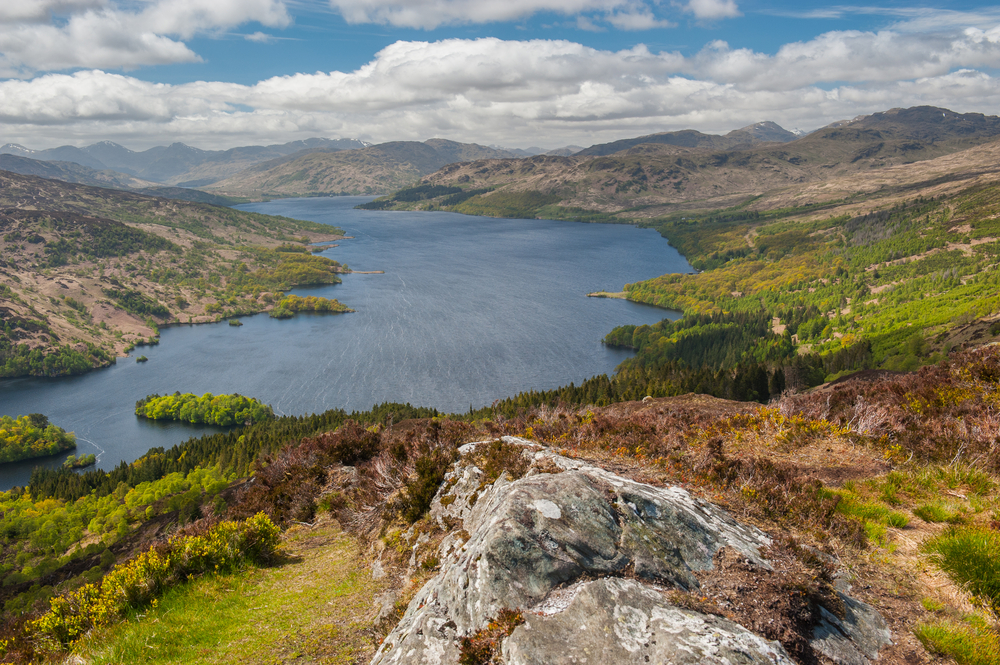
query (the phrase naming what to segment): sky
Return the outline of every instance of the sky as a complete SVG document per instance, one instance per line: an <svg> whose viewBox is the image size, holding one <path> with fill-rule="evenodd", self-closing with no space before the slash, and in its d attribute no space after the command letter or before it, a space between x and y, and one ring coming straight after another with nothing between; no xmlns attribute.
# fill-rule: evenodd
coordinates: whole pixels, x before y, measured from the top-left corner
<svg viewBox="0 0 1000 665"><path fill-rule="evenodd" d="M438 138L515 148L581 146L682 128L720 134L767 119L791 130L810 131L838 120L898 107L929 105L993 115L1000 113L1000 6L971 1L928 4L894 1L865 5L767 0L10 0L0 3L0 143L13 142L35 149L111 140L136 150L179 141L205 150L278 143L312 137L355 138L373 142Z"/></svg>

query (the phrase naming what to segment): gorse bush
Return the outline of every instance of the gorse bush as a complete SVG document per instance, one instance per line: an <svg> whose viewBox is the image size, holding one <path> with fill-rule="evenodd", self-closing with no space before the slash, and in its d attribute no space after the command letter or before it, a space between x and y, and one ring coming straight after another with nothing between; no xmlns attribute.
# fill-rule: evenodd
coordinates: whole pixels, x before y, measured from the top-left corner
<svg viewBox="0 0 1000 665"><path fill-rule="evenodd" d="M166 587L183 581L194 575L229 571L241 565L263 563L273 556L278 545L280 529L262 513L241 522L223 521L199 534L174 538L165 545L151 548L125 564L116 567L98 584L88 584L75 591L52 599L50 612L28 623L26 629L31 638L44 650L59 650L69 645L90 629L111 625L132 612L153 603Z"/></svg>

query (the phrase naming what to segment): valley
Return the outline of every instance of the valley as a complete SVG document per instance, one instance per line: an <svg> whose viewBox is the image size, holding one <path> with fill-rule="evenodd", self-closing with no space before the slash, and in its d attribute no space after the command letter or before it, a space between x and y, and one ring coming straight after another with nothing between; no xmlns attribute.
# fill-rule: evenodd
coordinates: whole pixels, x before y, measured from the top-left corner
<svg viewBox="0 0 1000 665"><path fill-rule="evenodd" d="M600 652L607 662L699 662L723 657L763 663L863 665L997 662L999 462L996 436L1000 386L1000 118L920 106L863 116L800 137L766 121L721 136L673 131L593 146L571 155L508 156L493 148L434 140L280 156L217 181L212 190L230 197L260 198L398 188L379 198L302 198L223 208L1 173L5 366L27 374L64 374L99 365L137 343L155 343L161 325L325 308L334 293L357 313L333 317L305 312L288 321L248 316L243 326L200 326L197 345L149 347L149 362L69 380L97 387L75 397L90 411L113 413L96 399L133 392L147 404L213 404L212 396L255 413L246 423L136 452L86 472L40 466L19 489L0 494L2 655L13 662L223 661L238 652L248 662L406 663L418 657L452 663L570 662ZM43 405L53 386L25 383L15 398ZM609 369L568 374L598 358ZM313 245L353 237L314 256ZM279 621L281 630L246 630Z"/></svg>

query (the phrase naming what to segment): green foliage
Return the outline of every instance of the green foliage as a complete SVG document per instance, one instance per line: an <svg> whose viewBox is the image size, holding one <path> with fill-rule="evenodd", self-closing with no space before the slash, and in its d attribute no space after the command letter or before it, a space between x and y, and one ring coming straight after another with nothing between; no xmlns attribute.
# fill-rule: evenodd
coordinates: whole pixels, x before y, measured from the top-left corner
<svg viewBox="0 0 1000 665"><path fill-rule="evenodd" d="M426 514L439 487L443 481L445 475L456 458L456 451L443 448L433 448L416 459L415 466L416 477L406 482L404 495L399 507L402 518L411 523L415 522Z"/></svg>
<svg viewBox="0 0 1000 665"><path fill-rule="evenodd" d="M27 627L34 640L44 642L53 651L63 650L89 630L112 624L134 611L149 605L167 588L198 574L226 572L242 565L264 563L273 556L278 545L280 530L262 513L241 522L222 521L204 533L172 539L165 548L151 548L127 563L117 567L102 579L100 585L88 584L73 592L53 599L49 613L29 623Z"/></svg>
<svg viewBox="0 0 1000 665"><path fill-rule="evenodd" d="M980 619L965 623L945 622L918 625L913 632L929 652L952 658L960 665L994 665L1000 661L1000 636Z"/></svg>
<svg viewBox="0 0 1000 665"><path fill-rule="evenodd" d="M208 392L199 397L193 394L176 392L172 395L160 396L156 394L148 396L136 402L135 415L156 420L181 420L193 423L202 423L226 426L237 424L259 422L275 417L271 408L255 399L235 394L226 394L214 395Z"/></svg>
<svg viewBox="0 0 1000 665"><path fill-rule="evenodd" d="M39 413L15 418L8 416L0 416L0 463L53 455L76 447L76 440L73 432L67 433L61 428L49 423L47 418Z"/></svg>
<svg viewBox="0 0 1000 665"><path fill-rule="evenodd" d="M115 359L110 353L90 343L85 344L85 351L79 351L66 345L48 349L32 348L25 344L14 344L6 340L0 339L0 378L24 376L43 376L52 377L78 374L88 371L94 367L113 364Z"/></svg>
<svg viewBox="0 0 1000 665"><path fill-rule="evenodd" d="M131 464L123 463L111 471L97 469L80 474L64 470L37 468L33 470L28 489L33 497L40 499L53 498L69 502L91 495L100 498L133 488L145 482L156 482L178 472L183 477L200 469L216 467L225 475L246 476L252 471L259 456L274 452L289 441L300 439L336 429L350 419L365 424L396 422L411 418L426 418L439 415L436 410L386 402L366 412L348 414L341 409L303 416L283 416L229 431L190 439L167 450L155 447Z"/></svg>
<svg viewBox="0 0 1000 665"><path fill-rule="evenodd" d="M280 300L274 309L270 313L271 318L291 318L296 313L301 311L316 312L341 313L353 311L335 299L330 299L313 296L301 297L294 295L289 295Z"/></svg>
<svg viewBox="0 0 1000 665"><path fill-rule="evenodd" d="M96 464L96 455L92 453L79 456L72 455L68 456L66 460L64 460L63 467L71 469L82 468Z"/></svg>
<svg viewBox="0 0 1000 665"><path fill-rule="evenodd" d="M922 549L929 557L932 562L942 570L957 584L979 599L995 613L1000 611L1000 532L976 526L951 527L940 535L924 542Z"/></svg>
<svg viewBox="0 0 1000 665"><path fill-rule="evenodd" d="M961 516L959 512L952 510L948 508L940 502L934 502L920 505L913 510L914 514L927 522L946 522L953 523L961 520Z"/></svg>
<svg viewBox="0 0 1000 665"><path fill-rule="evenodd" d="M120 287L102 288L103 293L114 301L124 310L141 317L151 316L166 317L170 315L168 308L137 290Z"/></svg>
<svg viewBox="0 0 1000 665"><path fill-rule="evenodd" d="M452 207L452 211L465 214L504 218L515 218L534 219L538 217L539 211L544 207L560 200L559 196L535 191L515 192L500 191L481 195L474 196Z"/></svg>

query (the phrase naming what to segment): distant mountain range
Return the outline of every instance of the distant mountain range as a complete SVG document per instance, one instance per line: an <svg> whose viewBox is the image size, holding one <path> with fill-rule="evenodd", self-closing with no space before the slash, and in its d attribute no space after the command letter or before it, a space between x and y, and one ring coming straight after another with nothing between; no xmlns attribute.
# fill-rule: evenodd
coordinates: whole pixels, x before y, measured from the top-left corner
<svg viewBox="0 0 1000 665"><path fill-rule="evenodd" d="M960 114L932 106L888 111L837 122L802 137L766 120L719 136L691 130L658 133L581 148L575 145L548 151L535 147L517 150L439 139L391 142L375 145L354 139L311 139L270 146L245 146L223 151L202 150L178 143L137 152L108 141L81 148L71 146L35 151L12 143L0 147L0 169L79 183L220 204L238 200L293 196L388 193L421 181L452 186L541 192L561 198L561 205L608 211L641 206L726 206L778 187L938 157L968 148L1000 136L1000 118L978 114Z"/></svg>
<svg viewBox="0 0 1000 665"><path fill-rule="evenodd" d="M630 209L636 216L649 217L679 210L714 210L746 203L766 193L793 187L802 192L802 185L829 181L833 178L860 175L875 178L884 168L931 160L1000 139L1000 117L977 114L960 114L934 106L904 109L895 109L836 123L799 138L772 123L761 123L721 136L706 135L692 130L651 135L594 146L568 157L544 155L519 159L488 159L449 165L422 179L423 183L470 190L492 190L449 207L458 211L491 210L490 198L506 191L497 201L512 194L533 195L540 205L613 214ZM440 206L443 201L431 200L418 203L403 200L398 207ZM519 214L531 214L518 207Z"/></svg>
<svg viewBox="0 0 1000 665"><path fill-rule="evenodd" d="M207 187L211 191L228 196L256 198L278 196L298 196L344 194L382 194L407 186L449 164L484 159L519 159L518 155L512 151L439 139L431 139L423 142L401 141L369 146L361 149L335 152L314 152L302 155L294 155L262 163Z"/></svg>
<svg viewBox="0 0 1000 665"><path fill-rule="evenodd" d="M261 162L294 154L320 150L331 151L363 148L371 144L356 139L330 139L315 138L276 145L238 147L223 151L202 150L180 143L154 147L139 153L107 140L82 148L67 146L35 151L13 143L0 146L0 153L44 161L70 162L97 170L111 170L156 183L186 187L195 187L214 182Z"/></svg>

